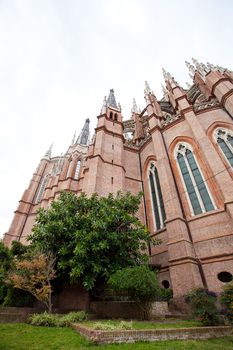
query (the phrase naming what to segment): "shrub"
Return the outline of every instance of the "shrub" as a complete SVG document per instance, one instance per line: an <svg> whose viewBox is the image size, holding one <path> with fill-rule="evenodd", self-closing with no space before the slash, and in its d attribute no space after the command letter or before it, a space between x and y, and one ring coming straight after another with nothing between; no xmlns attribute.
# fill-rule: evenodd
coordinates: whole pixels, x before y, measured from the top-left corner
<svg viewBox="0 0 233 350"><path fill-rule="evenodd" d="M28 321L31 325L40 326L52 327L56 327L60 326L59 321L59 319L57 315L44 312L45 313L38 314L34 314L29 317Z"/></svg>
<svg viewBox="0 0 233 350"><path fill-rule="evenodd" d="M59 326L64 327L64 326L68 326L72 323L80 322L86 320L87 320L88 315L87 313L83 311L78 311L80 312L71 312L65 315L60 317L59 320Z"/></svg>
<svg viewBox="0 0 233 350"><path fill-rule="evenodd" d="M34 303L35 299L30 293L16 288L11 287L13 286L8 286L7 289L6 295L4 299L3 306L22 307L32 307Z"/></svg>
<svg viewBox="0 0 233 350"><path fill-rule="evenodd" d="M222 304L226 306L227 310L227 314L226 315L229 321L229 322L233 324L233 281L224 286L223 291L221 295L221 296L220 300Z"/></svg>
<svg viewBox="0 0 233 350"><path fill-rule="evenodd" d="M161 288L160 294L157 300L160 301L165 301L169 302L169 300L173 298L173 290L170 288L167 289Z"/></svg>
<svg viewBox="0 0 233 350"><path fill-rule="evenodd" d="M220 318L219 318L217 309L215 303L216 299L216 295L212 292L210 292L207 290L203 288L197 288L190 292L186 297L186 301L190 303L193 312L193 316L199 320L200 320L203 325L206 326L211 326L218 325L220 322Z"/></svg>
<svg viewBox="0 0 233 350"><path fill-rule="evenodd" d="M124 330L129 330L133 329L132 321L128 322L129 321L122 321L118 324L114 324L109 322L105 322L105 323L98 321L100 322L96 322L93 324L93 328L96 330L121 330L126 329Z"/></svg>
<svg viewBox="0 0 233 350"><path fill-rule="evenodd" d="M70 323L79 322L83 321L87 319L87 315L88 314L83 311L78 311L80 312L71 312L65 315L61 315L53 314L45 312L40 314L35 314L31 315L28 319L28 323L32 325L38 326L57 327L65 327L70 325Z"/></svg>

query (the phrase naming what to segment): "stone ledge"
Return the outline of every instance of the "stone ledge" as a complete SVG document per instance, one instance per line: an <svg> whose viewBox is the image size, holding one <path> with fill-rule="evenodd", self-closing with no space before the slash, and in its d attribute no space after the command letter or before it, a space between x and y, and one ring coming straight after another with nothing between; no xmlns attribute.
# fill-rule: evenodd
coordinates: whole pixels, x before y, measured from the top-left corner
<svg viewBox="0 0 233 350"><path fill-rule="evenodd" d="M89 328L83 326L79 324L72 324L72 328L78 332L82 335L87 339L94 343L98 344L117 343L132 343L138 341L150 341L173 340L205 339L229 336L233 336L233 328L229 326L207 327L183 328L154 329L142 330L116 330L110 331L96 330Z"/></svg>

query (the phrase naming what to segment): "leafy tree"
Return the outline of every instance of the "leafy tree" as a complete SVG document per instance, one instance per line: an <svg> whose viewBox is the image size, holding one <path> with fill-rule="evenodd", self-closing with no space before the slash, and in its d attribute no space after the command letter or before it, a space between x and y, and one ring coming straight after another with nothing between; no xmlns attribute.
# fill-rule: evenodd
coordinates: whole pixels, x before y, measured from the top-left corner
<svg viewBox="0 0 233 350"><path fill-rule="evenodd" d="M52 310L51 294L52 294L51 280L55 278L55 272L54 267L55 259L51 255L47 256L43 254L37 253L36 255L30 256L26 256L20 260L16 259L14 265L15 265L14 269L9 272L6 281L9 284L14 286L12 287L19 289L29 292L38 300L43 302L47 307L49 312L53 311Z"/></svg>
<svg viewBox="0 0 233 350"><path fill-rule="evenodd" d="M59 276L68 276L72 282L81 282L87 290L91 290L100 280L105 281L109 278L109 276L119 269L128 266L133 266L147 262L147 245L152 242L148 231L135 215L139 207L141 195L135 196L129 193L124 194L118 193L115 198L110 194L106 197L99 197L95 194L89 198L83 193L78 197L74 194L70 192L62 192L58 200L53 201L49 209L39 209L33 231L29 238L31 242L32 246L36 246L44 252L52 252L56 258L57 264L56 270Z"/></svg>
<svg viewBox="0 0 233 350"><path fill-rule="evenodd" d="M7 272L11 266L13 257L9 249L4 245L2 241L0 241L0 305L3 301L7 294L7 287L4 281L4 280L6 277Z"/></svg>
<svg viewBox="0 0 233 350"><path fill-rule="evenodd" d="M161 293L161 289L158 282L157 275L155 272L150 270L148 266L141 265L139 266L124 268L115 272L109 279L108 282L109 286L114 290L118 292L125 292L129 296L136 302L143 312L143 318L148 319L152 300L158 299Z"/></svg>

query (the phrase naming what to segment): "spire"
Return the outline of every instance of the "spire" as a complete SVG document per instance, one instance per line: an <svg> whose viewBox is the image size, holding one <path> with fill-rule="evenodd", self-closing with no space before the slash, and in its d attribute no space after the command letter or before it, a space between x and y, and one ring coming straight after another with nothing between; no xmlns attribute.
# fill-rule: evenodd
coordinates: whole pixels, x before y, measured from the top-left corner
<svg viewBox="0 0 233 350"><path fill-rule="evenodd" d="M214 65L208 62L207 63L207 67L210 71L214 70L218 70L222 73L226 72L226 71L230 72L229 71L228 69L217 65L217 66Z"/></svg>
<svg viewBox="0 0 233 350"><path fill-rule="evenodd" d="M168 72L163 68L162 68L164 79L167 80L172 79L172 77L170 73Z"/></svg>
<svg viewBox="0 0 233 350"><path fill-rule="evenodd" d="M162 84L161 83L162 90L164 95L168 94L167 93L167 91L164 85Z"/></svg>
<svg viewBox="0 0 233 350"><path fill-rule="evenodd" d="M102 109L101 107L101 112L99 113L104 114L106 113L107 103L107 99L105 95L103 102Z"/></svg>
<svg viewBox="0 0 233 350"><path fill-rule="evenodd" d="M83 126L82 130L79 135L77 139L76 144L87 145L88 145L89 141L90 132L89 129L89 125L90 121L88 117L85 121L84 128Z"/></svg>
<svg viewBox="0 0 233 350"><path fill-rule="evenodd" d="M144 90L145 94L147 94L151 93L151 89L147 81L145 81L145 89Z"/></svg>
<svg viewBox="0 0 233 350"><path fill-rule="evenodd" d="M196 69L195 68L192 64L187 61L185 61L186 65L188 68L190 72L190 74L189 74L192 79L193 79L193 78L195 74Z"/></svg>
<svg viewBox="0 0 233 350"><path fill-rule="evenodd" d="M196 69L202 76L204 78L206 74L210 71L208 67L204 64L203 63L199 63L196 59L192 58L192 60L196 68Z"/></svg>
<svg viewBox="0 0 233 350"><path fill-rule="evenodd" d="M71 144L72 145L74 145L76 137L76 130L75 132L72 139Z"/></svg>
<svg viewBox="0 0 233 350"><path fill-rule="evenodd" d="M131 110L132 113L135 113L140 114L140 110L137 105L136 102L135 97L133 100L133 106Z"/></svg>
<svg viewBox="0 0 233 350"><path fill-rule="evenodd" d="M114 92L113 88L112 90L111 88L110 91L107 101L107 106L108 106L118 109L118 108L115 97Z"/></svg>
<svg viewBox="0 0 233 350"><path fill-rule="evenodd" d="M43 158L44 159L48 159L49 161L51 157L53 144L51 144L51 145L45 154Z"/></svg>

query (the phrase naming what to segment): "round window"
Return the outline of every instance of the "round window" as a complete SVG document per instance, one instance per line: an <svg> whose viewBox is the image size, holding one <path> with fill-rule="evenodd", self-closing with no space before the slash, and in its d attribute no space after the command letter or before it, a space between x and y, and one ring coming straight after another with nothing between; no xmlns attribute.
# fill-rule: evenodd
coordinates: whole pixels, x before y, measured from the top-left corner
<svg viewBox="0 0 233 350"><path fill-rule="evenodd" d="M166 289L168 289L170 286L170 284L168 280L163 280L162 282L162 286Z"/></svg>
<svg viewBox="0 0 233 350"><path fill-rule="evenodd" d="M217 276L220 281L226 283L232 281L232 277L233 277L231 273L229 272L223 271L225 272L220 272Z"/></svg>

